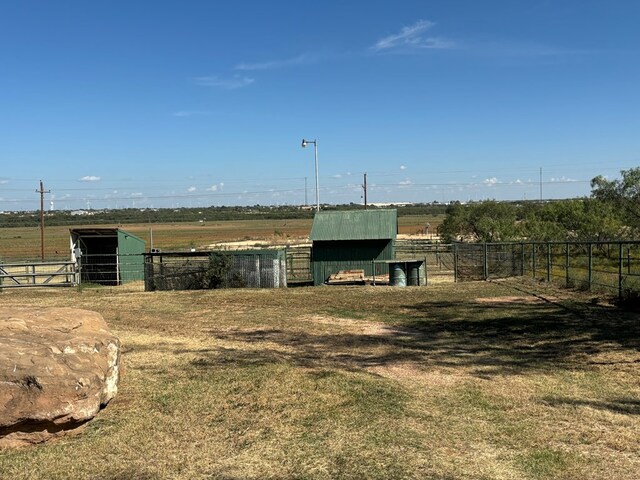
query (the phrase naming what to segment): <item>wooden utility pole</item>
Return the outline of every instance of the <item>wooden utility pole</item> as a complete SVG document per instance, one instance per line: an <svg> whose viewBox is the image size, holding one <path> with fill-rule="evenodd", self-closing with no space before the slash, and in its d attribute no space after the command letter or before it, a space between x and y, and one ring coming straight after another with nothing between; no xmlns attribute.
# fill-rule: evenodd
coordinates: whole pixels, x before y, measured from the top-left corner
<svg viewBox="0 0 640 480"><path fill-rule="evenodd" d="M364 208L366 209L368 208L367 197L367 175L368 174L364 173L364 181L363 185L364 195Z"/></svg>
<svg viewBox="0 0 640 480"><path fill-rule="evenodd" d="M40 189L35 191L40 194L40 213L41 247L41 258L43 262L45 260L44 245L44 193L50 193L50 191L45 191L43 187L43 183L40 179Z"/></svg>

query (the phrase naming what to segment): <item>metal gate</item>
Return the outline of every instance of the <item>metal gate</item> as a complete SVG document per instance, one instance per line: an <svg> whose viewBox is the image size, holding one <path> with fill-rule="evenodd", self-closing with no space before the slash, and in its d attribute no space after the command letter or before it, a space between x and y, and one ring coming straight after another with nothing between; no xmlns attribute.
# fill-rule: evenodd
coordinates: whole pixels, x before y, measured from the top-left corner
<svg viewBox="0 0 640 480"><path fill-rule="evenodd" d="M50 287L67 287L77 285L77 271L75 262L44 262L22 263L8 263L0 264L0 289L9 288Z"/></svg>

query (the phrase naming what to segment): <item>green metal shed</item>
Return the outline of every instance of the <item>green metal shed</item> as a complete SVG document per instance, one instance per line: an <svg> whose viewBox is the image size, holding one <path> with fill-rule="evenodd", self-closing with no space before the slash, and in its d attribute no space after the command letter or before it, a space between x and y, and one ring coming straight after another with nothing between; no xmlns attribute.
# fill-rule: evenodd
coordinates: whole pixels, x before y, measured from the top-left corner
<svg viewBox="0 0 640 480"><path fill-rule="evenodd" d="M133 281L144 280L144 264L145 242L134 235L118 228L79 228L70 230L71 260L76 262L80 276L80 282L108 285L118 285Z"/></svg>
<svg viewBox="0 0 640 480"><path fill-rule="evenodd" d="M395 258L395 241L397 234L397 211L389 209L338 211L322 211L315 214L310 238L312 242L312 267L314 286L324 283L329 276L342 270L364 269L366 276L374 275L374 270L376 275L388 274L388 265L381 263L374 265L373 260L390 260Z"/></svg>

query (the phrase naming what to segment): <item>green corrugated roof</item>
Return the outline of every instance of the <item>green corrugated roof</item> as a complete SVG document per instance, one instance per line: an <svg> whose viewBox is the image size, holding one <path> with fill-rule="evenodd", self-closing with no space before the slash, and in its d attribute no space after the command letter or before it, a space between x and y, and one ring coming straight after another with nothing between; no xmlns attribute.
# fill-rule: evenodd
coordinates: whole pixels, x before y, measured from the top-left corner
<svg viewBox="0 0 640 480"><path fill-rule="evenodd" d="M313 224L310 237L311 241L354 240L385 239L395 239L397 231L397 210L358 210L356 211L322 211L316 213Z"/></svg>

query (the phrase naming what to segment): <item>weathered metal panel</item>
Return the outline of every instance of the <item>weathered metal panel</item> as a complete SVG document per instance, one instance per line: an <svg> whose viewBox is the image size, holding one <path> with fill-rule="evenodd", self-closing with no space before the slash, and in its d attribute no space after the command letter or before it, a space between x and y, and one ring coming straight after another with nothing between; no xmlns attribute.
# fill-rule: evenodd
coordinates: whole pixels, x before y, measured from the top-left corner
<svg viewBox="0 0 640 480"><path fill-rule="evenodd" d="M120 283L125 283L133 281L139 281L144 279L144 264L145 242L139 238L129 233L122 230L117 230L118 242L118 262L120 277Z"/></svg>
<svg viewBox="0 0 640 480"><path fill-rule="evenodd" d="M397 234L397 210L383 210L328 211L316 212L310 236L311 241L354 240L395 239Z"/></svg>

